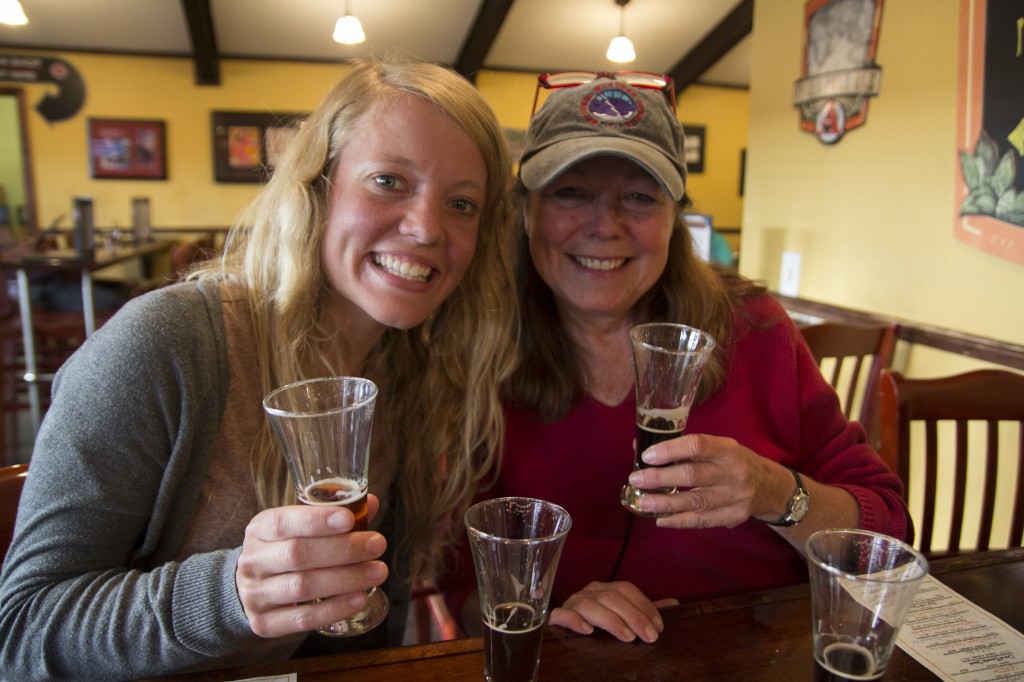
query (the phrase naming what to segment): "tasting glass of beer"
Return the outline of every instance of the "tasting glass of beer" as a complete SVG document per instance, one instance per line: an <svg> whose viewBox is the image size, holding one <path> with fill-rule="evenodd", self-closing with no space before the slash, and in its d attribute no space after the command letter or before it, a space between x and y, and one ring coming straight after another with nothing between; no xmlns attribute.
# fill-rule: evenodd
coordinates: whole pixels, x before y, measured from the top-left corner
<svg viewBox="0 0 1024 682"><path fill-rule="evenodd" d="M832 529L815 532L806 542L806 554L809 567L812 604L812 628L815 680L875 680L883 675L895 644L899 629L929 568L924 556L908 544L880 533L853 529Z"/></svg>
<svg viewBox="0 0 1024 682"><path fill-rule="evenodd" d="M465 519L474 562L483 624L485 675L488 682L534 682L537 678L543 627L547 618L550 595L565 537L571 526L571 516L562 507L543 500L508 496L477 503L466 512Z"/></svg>
<svg viewBox="0 0 1024 682"><path fill-rule="evenodd" d="M371 426L377 391L376 384L366 379L355 377L327 377L302 381L277 388L264 399L263 406L282 446L298 499L302 504L341 506L352 512L355 518L354 531L366 531L368 521L367 492ZM382 589L375 587L368 591L368 606L347 619L319 629L322 634L339 637L354 636L367 632L383 622L388 612L388 600Z"/></svg>
<svg viewBox="0 0 1024 682"><path fill-rule="evenodd" d="M636 411L636 440L633 471L653 466L643 462L641 455L649 447L657 443L678 437L683 433L704 367L715 346L715 340L706 332L686 325L667 323L648 323L633 327L630 332L635 376ZM676 488L641 490L627 483L621 491L620 501L629 511L642 516L658 516L658 514L641 510L641 502L648 493L669 494L676 492Z"/></svg>

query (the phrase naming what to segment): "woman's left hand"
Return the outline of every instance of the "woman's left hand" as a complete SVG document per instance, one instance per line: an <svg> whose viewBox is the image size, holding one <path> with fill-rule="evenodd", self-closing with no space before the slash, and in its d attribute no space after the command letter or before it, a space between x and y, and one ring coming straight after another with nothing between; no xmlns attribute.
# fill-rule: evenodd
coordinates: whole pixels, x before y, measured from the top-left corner
<svg viewBox="0 0 1024 682"><path fill-rule="evenodd" d="M735 527L753 517L768 520L780 518L785 511L785 502L793 492L793 476L784 466L761 456L730 438L699 434L688 434L653 446L643 453L643 460L652 467L632 472L629 478L631 484L640 489L678 488L675 494L645 494L641 506L644 511L672 514L658 519L658 526L680 528Z"/></svg>
<svg viewBox="0 0 1024 682"><path fill-rule="evenodd" d="M577 633L587 635L592 633L595 627L605 630L621 641L630 642L639 637L645 642L653 643L665 627L658 608L678 604L678 599L664 599L653 603L632 583L620 581L611 583L592 582L575 594L569 597L561 607L552 610L548 624L562 626Z"/></svg>

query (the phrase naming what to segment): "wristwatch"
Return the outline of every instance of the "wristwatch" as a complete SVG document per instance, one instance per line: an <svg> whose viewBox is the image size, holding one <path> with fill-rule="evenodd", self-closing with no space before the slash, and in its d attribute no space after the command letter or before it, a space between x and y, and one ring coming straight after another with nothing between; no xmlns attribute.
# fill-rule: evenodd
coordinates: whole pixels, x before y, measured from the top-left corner
<svg viewBox="0 0 1024 682"><path fill-rule="evenodd" d="M780 527L790 527L796 525L804 518L808 511L809 507L809 494L804 486L801 478L797 471L790 469L788 470L793 474L796 484L796 489L792 497L789 499L786 514L778 521L765 521L769 525Z"/></svg>

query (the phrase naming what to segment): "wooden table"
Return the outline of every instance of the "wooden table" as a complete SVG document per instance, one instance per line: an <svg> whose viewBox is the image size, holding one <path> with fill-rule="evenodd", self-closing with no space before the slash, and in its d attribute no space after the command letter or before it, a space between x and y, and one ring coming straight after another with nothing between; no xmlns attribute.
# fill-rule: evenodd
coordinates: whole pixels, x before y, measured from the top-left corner
<svg viewBox="0 0 1024 682"><path fill-rule="evenodd" d="M559 628L548 628L542 647L539 680L555 682L581 680L592 682L611 680L727 680L792 682L812 679L810 588L805 584L775 590L678 606L664 610L665 630L655 644L622 643L603 632L581 637ZM299 682L320 682L344 680L431 681L483 680L482 639L472 638L431 644L290 661L177 677L206 682L237 680L258 676L297 673ZM1019 630L1024 631L1024 549L968 555L932 562L932 576ZM897 647L883 679L887 682L937 679L934 675Z"/></svg>
<svg viewBox="0 0 1024 682"><path fill-rule="evenodd" d="M157 240L139 244L120 244L115 248L98 248L90 255L83 255L70 250L59 250L36 252L30 243L19 244L0 255L0 269L16 271L18 298L25 352L25 374L24 379L27 383L33 431L37 431L41 422L40 381L47 381L53 377L39 375L35 347L29 279L29 272L80 273L83 303L83 320L86 336L91 335L96 329L93 299L92 272L132 259L146 259L158 253L168 251L175 242L168 240Z"/></svg>

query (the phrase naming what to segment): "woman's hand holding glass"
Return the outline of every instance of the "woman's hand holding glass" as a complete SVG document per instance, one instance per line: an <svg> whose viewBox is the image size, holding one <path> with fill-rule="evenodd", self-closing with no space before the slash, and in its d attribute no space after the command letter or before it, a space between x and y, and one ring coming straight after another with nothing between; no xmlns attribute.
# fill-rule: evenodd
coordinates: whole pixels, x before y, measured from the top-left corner
<svg viewBox="0 0 1024 682"><path fill-rule="evenodd" d="M646 494L643 501L645 511L659 514L657 524L662 527L685 528L735 527L753 517L763 520L776 520L782 515L793 488L793 476L781 465L757 454L731 438L699 434L688 434L648 448L642 456L646 463L654 466L632 472L628 481L637 488L647 489L676 487L679 491L673 494Z"/></svg>
<svg viewBox="0 0 1024 682"><path fill-rule="evenodd" d="M297 632L311 630L347 619L367 607L367 590L383 584L388 574L388 567L378 559L386 549L385 536L373 531L353 531L354 515L341 507L296 505L265 510L253 518L246 528L245 538L236 569L236 586L241 603L254 633L262 637L277 637ZM373 519L378 507L377 497L369 495L369 518ZM327 593L335 596L316 601Z"/></svg>

